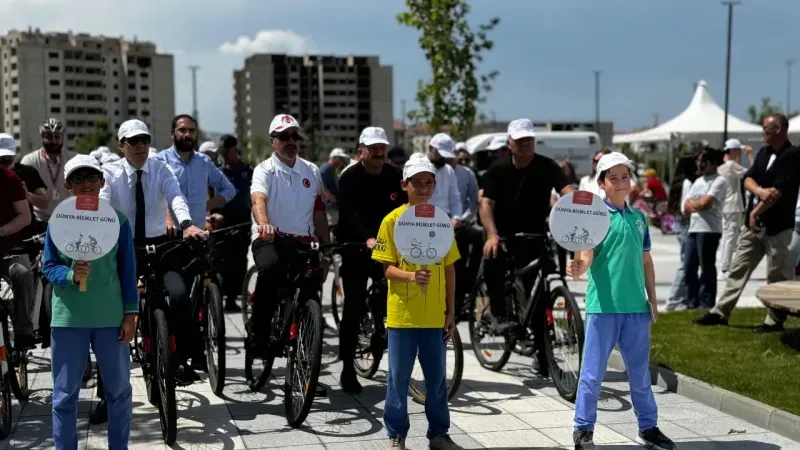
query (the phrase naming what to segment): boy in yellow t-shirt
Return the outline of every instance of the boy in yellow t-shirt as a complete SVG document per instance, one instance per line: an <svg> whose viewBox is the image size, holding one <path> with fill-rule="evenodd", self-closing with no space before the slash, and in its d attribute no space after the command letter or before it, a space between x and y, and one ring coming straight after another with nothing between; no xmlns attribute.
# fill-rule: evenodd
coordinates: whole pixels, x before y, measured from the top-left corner
<svg viewBox="0 0 800 450"><path fill-rule="evenodd" d="M389 449L405 449L405 440L410 427L407 409L407 395L409 382L417 355L425 375L426 391L426 416L429 423L427 435L431 449L451 450L463 448L453 442L448 434L450 424L445 367L446 343L452 335L454 328L455 270L453 265L460 257L455 241L443 259L426 270L403 259L394 244L394 228L397 220L409 206L426 203L432 197L435 187L435 168L424 154L414 154L404 167L402 187L408 193L409 203L394 210L383 219L372 255L373 259L383 263L389 291L387 313L389 371L384 416L384 420L390 440ZM420 288L427 285L425 293Z"/></svg>

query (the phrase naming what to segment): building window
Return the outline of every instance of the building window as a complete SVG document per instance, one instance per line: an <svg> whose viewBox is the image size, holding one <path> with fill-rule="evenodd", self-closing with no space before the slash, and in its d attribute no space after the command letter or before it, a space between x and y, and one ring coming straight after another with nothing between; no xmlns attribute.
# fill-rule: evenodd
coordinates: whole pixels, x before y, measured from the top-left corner
<svg viewBox="0 0 800 450"><path fill-rule="evenodd" d="M129 96L128 98L128 102L131 103L135 103L136 101L136 97L134 96Z"/></svg>
<svg viewBox="0 0 800 450"><path fill-rule="evenodd" d="M18 98L18 91L14 90L16 91L12 91L12 98Z"/></svg>
<svg viewBox="0 0 800 450"><path fill-rule="evenodd" d="M114 70L116 71L113 71L113 75L114 77L118 77L119 75L118 71Z"/></svg>
<svg viewBox="0 0 800 450"><path fill-rule="evenodd" d="M140 72L140 77L143 78L148 78L149 76L149 74L148 73L143 71L144 72Z"/></svg>
<svg viewBox="0 0 800 450"><path fill-rule="evenodd" d="M137 115L137 111L133 109L129 109L128 112L128 116L131 117L135 117Z"/></svg>
<svg viewBox="0 0 800 450"><path fill-rule="evenodd" d="M149 98L142 98L141 97L140 102L144 104L148 104L149 102Z"/></svg>
<svg viewBox="0 0 800 450"><path fill-rule="evenodd" d="M19 110L19 105L15 104L13 105L12 106L12 112L18 112Z"/></svg>
<svg viewBox="0 0 800 450"><path fill-rule="evenodd" d="M147 85L141 85L140 88L141 91L147 91L149 90L149 86Z"/></svg>
<svg viewBox="0 0 800 450"><path fill-rule="evenodd" d="M59 56L58 52L49 52L48 56L51 58L58 58Z"/></svg>
<svg viewBox="0 0 800 450"><path fill-rule="evenodd" d="M135 90L136 88L136 84L134 83L129 83L128 85L128 89L131 90Z"/></svg>
<svg viewBox="0 0 800 450"><path fill-rule="evenodd" d="M59 67L57 66L49 66L49 72L54 73L60 72L59 71Z"/></svg>
<svg viewBox="0 0 800 450"><path fill-rule="evenodd" d="M61 98L60 94L58 93L51 93L50 95L50 99L53 100L60 100Z"/></svg>
<svg viewBox="0 0 800 450"><path fill-rule="evenodd" d="M128 73L128 77L135 77L135 71L131 70L129 70Z"/></svg>
<svg viewBox="0 0 800 450"><path fill-rule="evenodd" d="M51 79L49 82L49 85L52 86L60 86L60 80L55 79Z"/></svg>

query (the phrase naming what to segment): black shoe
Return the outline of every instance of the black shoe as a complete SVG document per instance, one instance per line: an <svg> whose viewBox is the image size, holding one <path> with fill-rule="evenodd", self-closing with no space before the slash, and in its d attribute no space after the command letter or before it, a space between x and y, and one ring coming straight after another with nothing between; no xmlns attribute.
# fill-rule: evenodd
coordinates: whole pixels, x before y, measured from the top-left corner
<svg viewBox="0 0 800 450"><path fill-rule="evenodd" d="M775 324L771 325L767 324L763 324L758 327L756 327L753 331L758 334L765 334L779 332L783 332L785 327L781 324Z"/></svg>
<svg viewBox="0 0 800 450"><path fill-rule="evenodd" d="M315 393L315 397L319 398L322 397L327 397L328 393L328 391L326 387L321 384L318 383Z"/></svg>
<svg viewBox="0 0 800 450"><path fill-rule="evenodd" d="M89 420L90 424L95 425L107 423L108 419L107 404L106 400L101 400L97 407L91 412Z"/></svg>
<svg viewBox="0 0 800 450"><path fill-rule="evenodd" d="M84 374L83 375L82 380L84 384L87 383L93 378L94 374L93 364L91 360L92 359L89 359L85 368Z"/></svg>
<svg viewBox="0 0 800 450"><path fill-rule="evenodd" d="M728 326L728 320L720 315L710 312L708 312L702 316L697 318L693 320L693 323L697 325L707 326L720 325Z"/></svg>
<svg viewBox="0 0 800 450"><path fill-rule="evenodd" d="M241 307L236 304L235 300L230 300L232 301L227 301L224 308L225 312L238 313L242 311Z"/></svg>
<svg viewBox="0 0 800 450"><path fill-rule="evenodd" d="M177 385L182 386L186 386L190 385L195 382L200 381L199 375L187 364L181 364L176 372L175 379Z"/></svg>
<svg viewBox="0 0 800 450"><path fill-rule="evenodd" d="M352 366L352 361L344 361L344 367L345 367L342 371L340 378L340 384L343 391L352 394L359 394L362 392L363 388L358 380L354 369Z"/></svg>
<svg viewBox="0 0 800 450"><path fill-rule="evenodd" d="M29 334L19 335L15 336L14 345L14 349L18 351L22 351L30 349L35 348L36 342L34 336Z"/></svg>
<svg viewBox="0 0 800 450"><path fill-rule="evenodd" d="M647 430L639 431L636 442L648 448L656 450L672 450L676 448L676 445L659 430L657 426Z"/></svg>
<svg viewBox="0 0 800 450"><path fill-rule="evenodd" d="M593 441L593 431L588 430L584 429L578 429L573 432L574 450L591 450L595 449L595 445Z"/></svg>

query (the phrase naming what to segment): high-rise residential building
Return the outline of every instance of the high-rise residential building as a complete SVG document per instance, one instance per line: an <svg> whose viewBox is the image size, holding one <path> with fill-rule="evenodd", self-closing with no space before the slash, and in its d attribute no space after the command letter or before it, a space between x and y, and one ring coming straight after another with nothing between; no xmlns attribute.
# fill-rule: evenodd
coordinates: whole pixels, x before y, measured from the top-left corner
<svg viewBox="0 0 800 450"><path fill-rule="evenodd" d="M310 55L300 56L290 56L282 54L257 54L246 58L243 69L234 72L234 111L236 132L239 138L252 147L258 137L263 144L267 141L270 123L275 115L285 113L291 114L298 120L307 135L313 133L327 147L342 147L350 150L356 146L361 130L369 126L383 126L393 143L393 71L391 66L382 66L378 57Z"/></svg>
<svg viewBox="0 0 800 450"><path fill-rule="evenodd" d="M138 118L149 125L155 147L164 148L171 145L169 127L175 113L174 64L173 55L157 53L155 44L149 42L127 41L121 38L68 33L43 33L38 29L23 31L12 30L0 38L0 130L13 135L21 152L27 152L40 147L39 126L49 117L57 118L65 124L65 145L73 150L76 138L90 133L95 121L105 120L113 137L121 123L130 118Z"/></svg>

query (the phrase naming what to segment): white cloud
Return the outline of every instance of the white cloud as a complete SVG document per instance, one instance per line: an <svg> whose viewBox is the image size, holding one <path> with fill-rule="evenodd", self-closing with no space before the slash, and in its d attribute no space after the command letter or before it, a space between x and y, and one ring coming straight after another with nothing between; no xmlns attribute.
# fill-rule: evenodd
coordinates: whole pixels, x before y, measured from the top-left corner
<svg viewBox="0 0 800 450"><path fill-rule="evenodd" d="M256 53L282 53L299 55L313 52L317 49L311 38L302 36L290 30L264 30L259 32L252 38L248 36L241 36L234 42L225 42L219 47L219 51L225 54L248 55Z"/></svg>

